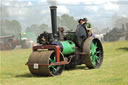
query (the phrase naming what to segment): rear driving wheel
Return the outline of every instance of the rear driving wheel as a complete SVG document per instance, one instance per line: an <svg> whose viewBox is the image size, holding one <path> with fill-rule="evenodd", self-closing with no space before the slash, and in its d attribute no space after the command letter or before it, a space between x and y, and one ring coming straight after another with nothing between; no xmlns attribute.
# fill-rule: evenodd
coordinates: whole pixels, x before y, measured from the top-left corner
<svg viewBox="0 0 128 85"><path fill-rule="evenodd" d="M101 66L103 59L103 50L102 45L99 39L90 37L89 39L88 37L87 41L86 39L83 45L83 52L87 53L87 55L84 55L84 59L85 63L88 68L99 68Z"/></svg>

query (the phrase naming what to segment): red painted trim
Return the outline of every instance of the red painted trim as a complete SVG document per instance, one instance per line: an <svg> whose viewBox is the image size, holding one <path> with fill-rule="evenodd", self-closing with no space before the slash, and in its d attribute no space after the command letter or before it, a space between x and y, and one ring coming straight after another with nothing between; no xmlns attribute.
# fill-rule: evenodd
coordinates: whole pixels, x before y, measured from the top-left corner
<svg viewBox="0 0 128 85"><path fill-rule="evenodd" d="M39 66L43 66L56 65L62 65L69 64L69 62L65 61L59 61L61 62L57 62L49 64L39 64ZM26 63L25 65L32 66L35 64L30 64Z"/></svg>
<svg viewBox="0 0 128 85"><path fill-rule="evenodd" d="M39 46L35 46L33 47L33 51L34 51L38 49L45 49L56 50L56 45L43 45L45 46L41 45L37 45Z"/></svg>
<svg viewBox="0 0 128 85"><path fill-rule="evenodd" d="M33 49L33 51L35 51L39 49L44 49L55 50L56 52L56 56L57 62L60 62L60 47L56 45L43 45L45 46L41 45L37 45L39 46L34 46Z"/></svg>
<svg viewBox="0 0 128 85"><path fill-rule="evenodd" d="M56 56L57 62L60 62L60 47L58 46L56 46Z"/></svg>

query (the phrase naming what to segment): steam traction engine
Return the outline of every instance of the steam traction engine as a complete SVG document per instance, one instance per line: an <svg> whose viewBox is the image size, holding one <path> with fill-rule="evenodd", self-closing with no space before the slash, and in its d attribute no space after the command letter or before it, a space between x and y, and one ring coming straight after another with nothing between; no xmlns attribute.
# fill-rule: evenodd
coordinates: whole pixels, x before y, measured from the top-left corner
<svg viewBox="0 0 128 85"><path fill-rule="evenodd" d="M57 6L52 6L50 7L51 13L52 31L52 33L49 33L45 32L39 35L37 40L39 44L39 45L33 47L33 51L29 57L28 61L26 64L33 75L42 76L55 76L61 74L64 69L72 69L76 67L76 65L79 65L84 64L90 69L98 68L101 66L103 59L103 50L102 45L99 39L89 36L87 30L82 26L78 27L76 32L67 32L66 35L62 36L64 37L64 40L60 40L59 38L60 36L57 30L56 11Z"/></svg>

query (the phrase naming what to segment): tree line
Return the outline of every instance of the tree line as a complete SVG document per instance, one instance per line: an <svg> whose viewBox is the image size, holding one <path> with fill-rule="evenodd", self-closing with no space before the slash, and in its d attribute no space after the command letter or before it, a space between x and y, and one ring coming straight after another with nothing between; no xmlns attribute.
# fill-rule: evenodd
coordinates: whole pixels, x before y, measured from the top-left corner
<svg viewBox="0 0 128 85"><path fill-rule="evenodd" d="M22 30L22 26L20 22L16 20L11 20L5 19L7 20L0 20L0 36L7 35L16 35L20 34ZM77 20L73 19L75 18L66 14L61 15L63 16L57 16L57 23L58 27L61 26L65 27L65 29L75 29L77 24ZM49 31L47 32L51 31L51 29L49 25L45 24L39 24L41 25L37 24L33 24L30 26L26 27L25 33L26 32L34 32L37 36L44 31Z"/></svg>
<svg viewBox="0 0 128 85"><path fill-rule="evenodd" d="M19 21L15 20L0 20L0 34L1 36L10 35L19 35L17 34L21 33L22 27Z"/></svg>
<svg viewBox="0 0 128 85"><path fill-rule="evenodd" d="M20 34L22 30L22 26L20 22L16 20L11 20L5 19L7 20L0 20L0 36L9 35L16 35L16 36ZM77 23L78 25L78 20L77 20L72 16L65 14L64 14L60 16L57 16L57 23L58 27L62 26L66 29L72 29L72 30L76 29ZM45 31L50 32L51 32L51 29L49 25L45 24L33 24L27 27L26 28L25 32L32 32L36 34L37 37L40 33L41 33ZM125 17L117 17L112 20L116 20L113 22L114 27L119 29L118 31L120 32L123 31L124 28L122 24L125 24L125 32L128 33L127 30L128 32L128 19L127 17L123 18ZM117 30L113 29L113 32L110 33L113 35L115 35L115 33Z"/></svg>

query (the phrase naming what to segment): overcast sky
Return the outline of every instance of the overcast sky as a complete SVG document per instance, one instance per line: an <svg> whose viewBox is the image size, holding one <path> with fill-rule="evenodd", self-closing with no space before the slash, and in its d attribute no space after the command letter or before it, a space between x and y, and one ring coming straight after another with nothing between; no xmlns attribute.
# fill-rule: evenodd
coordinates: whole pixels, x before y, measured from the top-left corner
<svg viewBox="0 0 128 85"><path fill-rule="evenodd" d="M112 25L112 17L119 16L127 17L128 15L128 0L53 0L51 1L56 1L56 3L52 3L52 4L56 4L58 8L57 12L59 16L63 14L68 14L75 17L76 19L81 18L87 17L88 18L90 22L92 22L95 27L103 28L106 27L111 27ZM3 17L11 19L15 19L21 22L24 28L25 27L35 23L38 24L43 24L41 23L50 24L50 15L49 7L51 3L50 4L48 0L0 0L1 2L2 10L6 11L6 15L3 16Z"/></svg>

